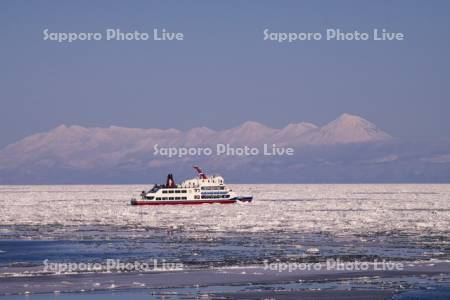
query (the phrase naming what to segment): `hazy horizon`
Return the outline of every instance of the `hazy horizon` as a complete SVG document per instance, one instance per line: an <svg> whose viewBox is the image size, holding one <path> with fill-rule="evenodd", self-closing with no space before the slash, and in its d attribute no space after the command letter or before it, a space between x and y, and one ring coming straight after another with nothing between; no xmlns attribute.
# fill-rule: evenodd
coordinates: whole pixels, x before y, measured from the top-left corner
<svg viewBox="0 0 450 300"><path fill-rule="evenodd" d="M93 128L60 126L50 131L30 136L0 151L0 183L130 183L159 182L168 173L177 174L177 179L192 176L191 165L200 165L209 173L219 173L232 182L239 183L250 182L271 183L277 182L294 183L354 183L419 182L426 183L449 182L448 171L450 159L449 150L450 140L436 140L428 142L397 139L362 117L345 114L320 127L309 124L297 124L278 129L269 128L259 123L248 122L236 127L220 131L213 131L203 128L186 131L170 130L130 129L121 127Z"/></svg>

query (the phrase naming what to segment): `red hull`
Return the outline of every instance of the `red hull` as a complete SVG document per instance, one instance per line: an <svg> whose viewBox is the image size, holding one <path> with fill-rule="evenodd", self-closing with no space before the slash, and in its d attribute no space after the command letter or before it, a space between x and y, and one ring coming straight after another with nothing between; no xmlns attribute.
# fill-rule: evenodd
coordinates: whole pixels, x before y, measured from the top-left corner
<svg viewBox="0 0 450 300"><path fill-rule="evenodd" d="M131 205L188 205L209 204L216 204L214 203L223 204L231 204L236 203L236 200L230 199L226 200L189 200L175 201L171 200L167 201L154 201L136 200L131 202Z"/></svg>

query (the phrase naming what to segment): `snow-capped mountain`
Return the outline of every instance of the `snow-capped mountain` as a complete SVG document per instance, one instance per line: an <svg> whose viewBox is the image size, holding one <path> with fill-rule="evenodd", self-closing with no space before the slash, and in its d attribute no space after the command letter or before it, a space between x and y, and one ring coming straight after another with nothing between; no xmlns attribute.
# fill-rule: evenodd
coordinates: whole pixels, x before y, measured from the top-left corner
<svg viewBox="0 0 450 300"><path fill-rule="evenodd" d="M112 126L108 128L86 128L79 126L71 126L61 125L46 133L40 133L29 136L18 142L10 145L0 152L0 167L19 165L25 163L33 163L46 160L50 165L57 161L62 161L72 166L96 163L111 159L115 162L123 157L133 153L151 153L155 144L163 146L212 146L218 143L251 146L275 143L279 145L291 146L304 145L319 145L375 142L391 139L389 135L379 129L373 124L359 117L348 114L344 114L337 119L322 127L309 123L290 124L281 129L270 128L257 122L249 121L237 127L220 131L215 131L205 127L194 128L184 132L174 129L145 129L127 128Z"/></svg>
<svg viewBox="0 0 450 300"><path fill-rule="evenodd" d="M224 143L240 145L255 145L260 143L265 140L270 141L274 135L278 130L266 126L257 122L251 121L247 121L240 126L233 128L224 130L218 133L210 143Z"/></svg>
<svg viewBox="0 0 450 300"><path fill-rule="evenodd" d="M273 137L273 141L278 144L281 145L291 144L295 141L300 144L304 139L306 133L312 133L317 131L318 127L311 123L303 122L301 123L293 123L289 124L284 128L278 131Z"/></svg>
<svg viewBox="0 0 450 300"><path fill-rule="evenodd" d="M385 132L381 130L374 124L358 116L343 113L340 117L317 130L317 131L310 134L308 138L310 143L323 145L330 144L360 143L382 141L391 139L391 136Z"/></svg>
<svg viewBox="0 0 450 300"><path fill-rule="evenodd" d="M235 128L217 131L204 127L195 128L185 131L174 129L148 129L128 128L112 126L107 128L89 128L61 125L48 132L34 134L6 147L0 151L0 183L21 182L50 182L70 177L73 182L107 181L114 177L114 182L132 178L140 178L158 170L179 168L188 169L194 162L209 166L221 172L236 172L237 176L245 176L246 172L253 172L254 179L261 174L263 181L275 175L282 179L288 173L295 177L305 176L306 171L314 178L331 177L338 181L349 174L343 173L339 176L329 170L339 167L339 172L342 172L342 166L357 164L359 169L375 165L379 168L389 165L403 163L402 153L411 149L394 146L392 137L372 123L360 117L344 114L322 127L309 123L292 123L281 129L271 128L257 122L249 121ZM261 156L249 157L203 156L167 158L153 155L155 144L161 147L208 147L215 148L217 144L229 144L235 146L261 147L265 144L296 148L295 156L270 158ZM444 147L437 152L431 152L417 160L424 164L433 164L434 160L427 158L442 155L448 155ZM283 165L289 172L277 173ZM446 170L448 164L440 163L439 168ZM353 174L359 173L352 169Z"/></svg>

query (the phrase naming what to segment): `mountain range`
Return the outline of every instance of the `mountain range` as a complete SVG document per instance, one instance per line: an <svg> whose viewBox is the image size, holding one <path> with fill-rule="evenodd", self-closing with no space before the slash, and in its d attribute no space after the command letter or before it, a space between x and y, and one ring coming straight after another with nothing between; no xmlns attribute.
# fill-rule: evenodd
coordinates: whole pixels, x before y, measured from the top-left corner
<svg viewBox="0 0 450 300"><path fill-rule="evenodd" d="M218 172L236 182L446 182L450 181L450 140L439 140L430 142L404 141L393 137L380 129L374 124L358 116L343 114L323 127L308 123L292 123L281 129L271 128L257 122L249 121L235 128L217 131L204 127L199 127L184 131L173 129L143 129L112 126L108 128L90 128L61 125L50 131L31 135L0 150L0 184L21 183L140 183L158 180L169 172L185 176L193 175L190 168L193 164L199 164L209 171ZM178 157L169 157L154 154L154 147L174 147L215 148L217 144L227 144L237 147L247 146L260 148L265 144L293 148L294 156L234 156L198 155Z"/></svg>

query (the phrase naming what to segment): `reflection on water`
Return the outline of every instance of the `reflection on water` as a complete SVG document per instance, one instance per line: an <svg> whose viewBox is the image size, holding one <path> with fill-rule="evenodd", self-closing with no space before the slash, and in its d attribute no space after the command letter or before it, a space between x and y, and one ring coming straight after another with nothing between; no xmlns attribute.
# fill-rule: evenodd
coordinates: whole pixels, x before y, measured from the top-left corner
<svg viewBox="0 0 450 300"><path fill-rule="evenodd" d="M0 186L0 262L3 276L7 273L19 275L31 270L28 275L40 275L37 271L46 258L51 262L103 262L107 259L145 262L153 259L183 263L185 269L207 269L215 267L262 265L264 261L275 262L322 262L330 258L345 261L371 261L378 259L407 262L428 260L436 263L450 259L450 185L234 185L233 189L245 194L254 194L255 202L250 204L184 206L131 207L128 200L145 187L128 185L105 186ZM354 280L351 285L356 288L359 284ZM371 279L375 286L382 284ZM342 285L336 286L327 288L337 289Z"/></svg>

